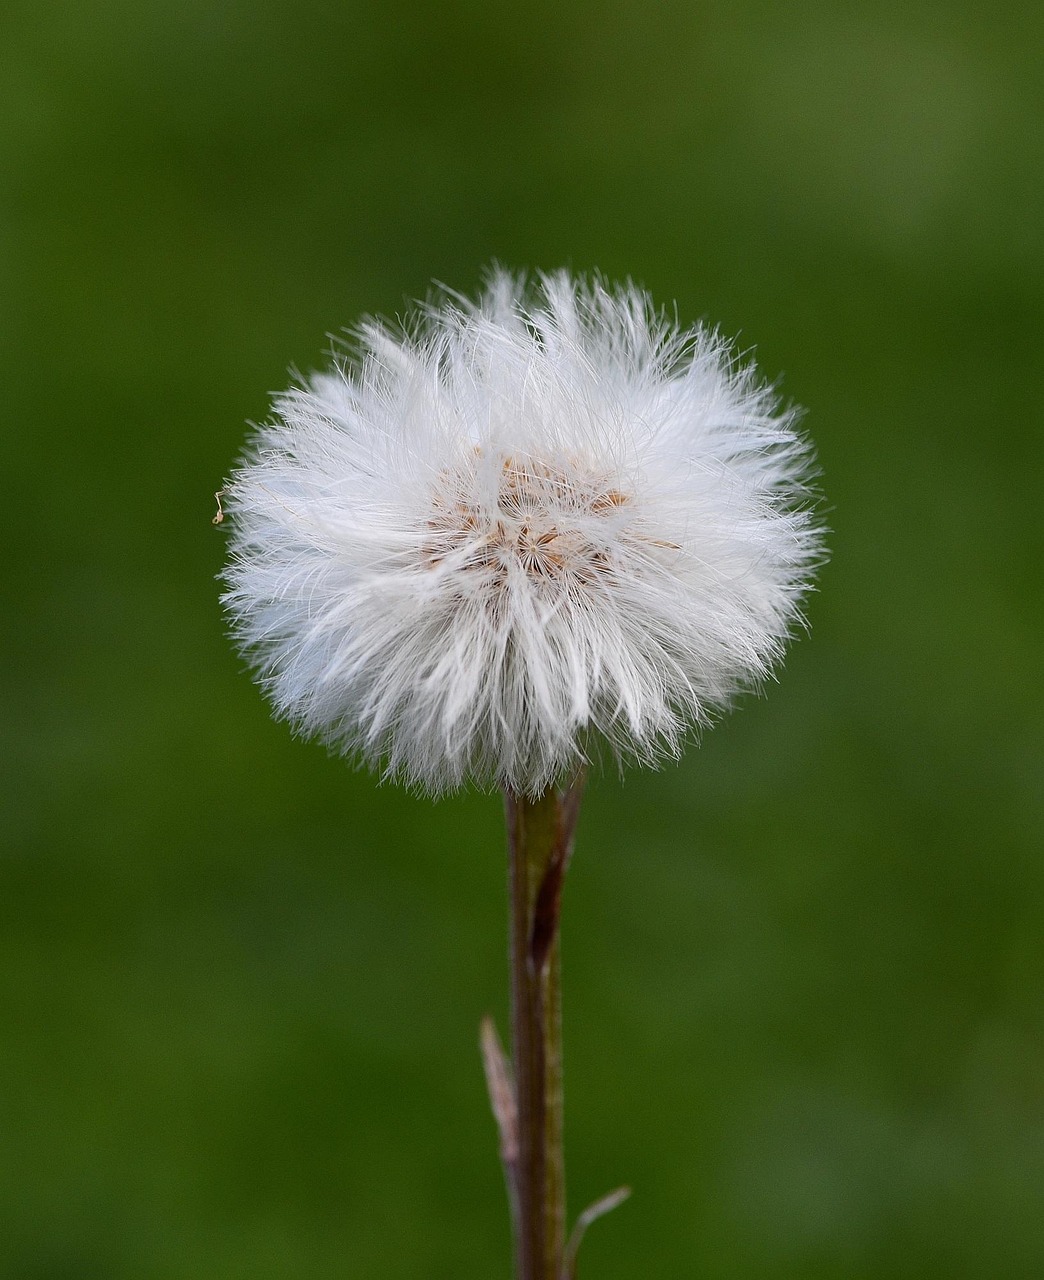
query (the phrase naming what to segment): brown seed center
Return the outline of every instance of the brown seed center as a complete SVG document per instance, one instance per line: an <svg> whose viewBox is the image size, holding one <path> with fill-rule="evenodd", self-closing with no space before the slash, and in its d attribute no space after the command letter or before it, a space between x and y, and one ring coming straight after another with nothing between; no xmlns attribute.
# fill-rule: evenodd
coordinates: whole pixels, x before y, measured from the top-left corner
<svg viewBox="0 0 1044 1280"><path fill-rule="evenodd" d="M425 562L432 568L451 560L457 569L486 572L499 580L519 568L534 581L551 581L568 576L579 582L590 582L610 567L610 558L606 543L612 532L607 525L603 539L591 527L589 516L605 517L630 503L628 496L602 478L579 478L561 468L530 459L503 458L495 490L486 501L479 497L478 468L482 454L476 453L475 468L467 473L445 474L434 496L434 512L427 522L428 537L424 547Z"/></svg>

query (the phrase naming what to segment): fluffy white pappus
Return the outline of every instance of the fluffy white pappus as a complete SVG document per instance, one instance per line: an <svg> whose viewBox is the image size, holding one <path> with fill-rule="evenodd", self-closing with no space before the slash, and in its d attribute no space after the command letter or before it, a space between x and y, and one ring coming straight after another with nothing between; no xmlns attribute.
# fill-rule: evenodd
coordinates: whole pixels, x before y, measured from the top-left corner
<svg viewBox="0 0 1044 1280"><path fill-rule="evenodd" d="M780 657L821 550L807 489L809 452L795 430L795 416L713 330L679 328L634 287L542 275L535 286L498 270L476 304L450 294L420 309L401 331L371 319L358 328L352 350L329 371L282 395L226 489L233 533L224 600L237 639L280 714L304 732L435 794L471 781L536 797L606 741L618 757L648 763L677 754L689 729L705 723L741 689L759 684Z"/></svg>

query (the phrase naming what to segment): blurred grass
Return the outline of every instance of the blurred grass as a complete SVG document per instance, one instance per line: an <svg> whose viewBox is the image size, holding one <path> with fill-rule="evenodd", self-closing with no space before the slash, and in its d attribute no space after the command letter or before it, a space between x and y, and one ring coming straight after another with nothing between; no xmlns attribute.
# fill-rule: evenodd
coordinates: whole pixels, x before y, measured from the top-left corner
<svg viewBox="0 0 1044 1280"><path fill-rule="evenodd" d="M0 1275L25 1280L507 1276L508 1226L474 1040L480 1013L505 1010L501 827L495 800L471 796L432 805L383 788L275 727L224 638L213 579L224 553L210 498L289 366L314 367L331 333L366 311L395 313L434 278L471 290L488 260L634 276L688 320L719 321L804 405L823 468L834 555L778 687L717 728L677 769L594 783L568 896L565 940L570 1170L574 1208L626 1179L635 1198L589 1235L584 1268L593 1276L1037 1278L1044 1270L1044 1127L1040 425L1044 171L1039 7L971 4L566 3L514 6L106 0L39 6L5 0L0 11L0 343L4 428L4 837L0 876Z"/></svg>

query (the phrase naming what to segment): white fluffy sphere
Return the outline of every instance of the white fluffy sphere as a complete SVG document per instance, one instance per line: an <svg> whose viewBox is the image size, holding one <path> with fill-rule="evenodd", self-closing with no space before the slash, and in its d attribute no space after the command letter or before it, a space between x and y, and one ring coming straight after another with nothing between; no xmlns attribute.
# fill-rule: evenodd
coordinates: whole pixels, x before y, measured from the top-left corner
<svg viewBox="0 0 1044 1280"><path fill-rule="evenodd" d="M280 714L302 730L435 793L472 780L536 797L606 740L620 757L648 762L677 753L687 730L725 706L738 689L757 684L778 660L819 555L819 534L805 494L808 452L795 430L795 414L711 330L679 330L637 289L546 275L530 293L520 280L498 271L476 304L450 296L421 310L402 332L372 320L360 325L351 357L282 396L226 489L233 533L224 600L235 634Z"/></svg>

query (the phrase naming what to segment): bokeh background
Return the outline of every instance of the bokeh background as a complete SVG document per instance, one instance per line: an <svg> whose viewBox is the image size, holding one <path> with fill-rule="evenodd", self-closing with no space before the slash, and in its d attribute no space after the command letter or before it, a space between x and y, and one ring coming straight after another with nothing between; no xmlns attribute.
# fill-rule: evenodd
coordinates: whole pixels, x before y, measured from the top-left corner
<svg viewBox="0 0 1044 1280"><path fill-rule="evenodd" d="M508 1219L475 1043L481 1013L506 1014L503 836L496 798L470 795L433 805L374 782L274 724L226 640L214 580L224 556L211 498L290 368L319 366L333 334L365 311L395 315L434 278L473 291L489 261L633 276L688 321L720 322L800 404L821 459L832 559L778 685L719 726L678 768L593 782L566 899L567 1122L572 1208L627 1180L634 1199L590 1232L583 1267L591 1278L1036 1278L1044 1274L1044 825L1041 651L1041 351L1044 332L1044 18L1037 4L539 0L529 5L318 0L3 0L0 24L0 376L5 660L0 955L0 1275L25 1280L486 1280L509 1275Z"/></svg>

